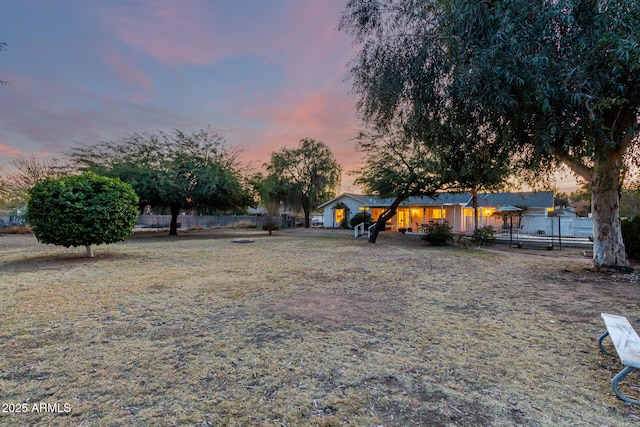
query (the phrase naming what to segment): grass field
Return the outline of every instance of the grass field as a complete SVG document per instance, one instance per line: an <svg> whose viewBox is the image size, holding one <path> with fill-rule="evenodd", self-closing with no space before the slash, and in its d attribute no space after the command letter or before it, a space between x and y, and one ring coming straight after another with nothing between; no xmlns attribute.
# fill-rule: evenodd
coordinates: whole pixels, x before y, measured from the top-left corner
<svg viewBox="0 0 640 427"><path fill-rule="evenodd" d="M38 244L32 235L0 235L0 404L0 425L49 426L187 425L200 426L558 426L630 426L640 424L640 408L621 403L612 392L609 379L622 368L618 359L600 353L596 339L602 331L601 311L624 315L640 331L639 274L600 273L589 270L589 263L574 250L521 252L429 247L413 237L383 232L375 246L340 231L304 230L277 232L271 237L260 231L217 230L192 232L173 238L160 233L139 234L119 244L95 247L96 259L83 258L84 248L68 249ZM621 388L630 395L640 397L640 375L633 373ZM254 243L233 243L236 238L250 238Z"/></svg>

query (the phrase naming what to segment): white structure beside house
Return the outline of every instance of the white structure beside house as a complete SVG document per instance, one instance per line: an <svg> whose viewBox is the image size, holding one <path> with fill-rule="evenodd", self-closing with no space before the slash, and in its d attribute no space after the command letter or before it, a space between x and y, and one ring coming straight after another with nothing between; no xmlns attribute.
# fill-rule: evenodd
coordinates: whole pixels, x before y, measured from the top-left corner
<svg viewBox="0 0 640 427"><path fill-rule="evenodd" d="M422 197L412 197L401 203L395 215L387 224L386 229L396 231L422 231L428 224L445 223L449 225L454 233L466 233L474 230L474 211L472 207L472 197L470 193L441 193L436 198ZM547 217L554 209L554 191L536 192L484 193L478 195L478 206L479 226L489 225L500 228L507 224L503 216L493 214L496 208L509 205L520 208L524 217ZM394 199L386 199L374 196L344 193L318 206L324 213L324 227L328 228L339 227L344 216L351 217L361 211L368 211L374 222L390 204ZM518 222L523 217L518 215ZM522 226L519 222L518 227Z"/></svg>

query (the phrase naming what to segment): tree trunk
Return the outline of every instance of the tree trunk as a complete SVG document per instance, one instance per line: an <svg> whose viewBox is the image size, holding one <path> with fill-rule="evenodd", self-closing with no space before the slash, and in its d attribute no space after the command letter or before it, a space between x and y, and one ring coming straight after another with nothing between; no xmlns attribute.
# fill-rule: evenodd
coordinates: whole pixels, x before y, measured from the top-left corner
<svg viewBox="0 0 640 427"><path fill-rule="evenodd" d="M307 211L305 211L304 214L304 227L306 228L310 228L310 223L311 225L310 218L310 213Z"/></svg>
<svg viewBox="0 0 640 427"><path fill-rule="evenodd" d="M172 236L177 236L177 220L179 213L179 208L178 204L171 203L170 207L171 215L171 219L169 235Z"/></svg>
<svg viewBox="0 0 640 427"><path fill-rule="evenodd" d="M304 228L310 228L311 223L310 221L310 217L311 207L309 203L304 202L302 206L303 207L304 217Z"/></svg>
<svg viewBox="0 0 640 427"><path fill-rule="evenodd" d="M373 229L368 241L370 243L375 243L379 232L386 227L386 222L393 217L396 213L397 208L402 201L406 199L406 196L402 196L395 199L393 203L380 215L376 221L376 225Z"/></svg>
<svg viewBox="0 0 640 427"><path fill-rule="evenodd" d="M92 245L85 245L86 249L86 256L90 258L92 258L94 257L93 248L92 250Z"/></svg>
<svg viewBox="0 0 640 427"><path fill-rule="evenodd" d="M267 214L266 227L270 237L271 235L272 237L272 232L274 228L274 222L275 222L273 217Z"/></svg>
<svg viewBox="0 0 640 427"><path fill-rule="evenodd" d="M593 267L598 268L612 268L625 269L630 267L622 237L621 224L619 216L620 189L620 166L614 154L603 154L595 160L593 177L591 182L592 198L591 202L594 238L593 249Z"/></svg>

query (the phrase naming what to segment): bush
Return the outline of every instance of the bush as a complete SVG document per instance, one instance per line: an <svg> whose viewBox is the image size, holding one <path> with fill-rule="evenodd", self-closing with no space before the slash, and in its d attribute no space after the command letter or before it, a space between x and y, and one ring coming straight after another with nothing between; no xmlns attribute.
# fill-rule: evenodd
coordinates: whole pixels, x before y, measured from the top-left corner
<svg viewBox="0 0 640 427"><path fill-rule="evenodd" d="M350 222L351 228L354 228L358 225L362 223L370 223L371 219L371 215L368 212L364 211L353 216L350 220Z"/></svg>
<svg viewBox="0 0 640 427"><path fill-rule="evenodd" d="M131 186L118 180L88 173L80 175L63 177L58 179L46 179L38 183L28 191L30 196L26 218L39 242L67 247L87 246L87 256L94 256L90 245L116 242L131 234L138 220L138 197Z"/></svg>
<svg viewBox="0 0 640 427"><path fill-rule="evenodd" d="M475 245L469 237L463 234L454 234L453 240L453 244L454 246L467 249Z"/></svg>
<svg viewBox="0 0 640 427"><path fill-rule="evenodd" d="M475 229L471 238L471 240L474 244L482 246L483 245L493 243L495 240L493 227L488 226Z"/></svg>
<svg viewBox="0 0 640 427"><path fill-rule="evenodd" d="M637 216L631 219L626 219L621 221L622 229L622 234L627 256L634 259L640 259L640 216Z"/></svg>
<svg viewBox="0 0 640 427"><path fill-rule="evenodd" d="M448 244L453 241L452 227L451 227L446 224L435 224L427 226L426 235L421 238L428 242L432 245L437 246L443 246Z"/></svg>

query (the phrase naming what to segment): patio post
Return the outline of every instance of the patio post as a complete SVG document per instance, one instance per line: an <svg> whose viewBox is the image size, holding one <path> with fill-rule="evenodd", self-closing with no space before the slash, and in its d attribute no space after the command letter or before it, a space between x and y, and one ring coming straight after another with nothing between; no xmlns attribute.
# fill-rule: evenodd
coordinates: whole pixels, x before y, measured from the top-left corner
<svg viewBox="0 0 640 427"><path fill-rule="evenodd" d="M424 207L423 210L423 217L422 224L427 224L427 218L426 211L426 207Z"/></svg>
<svg viewBox="0 0 640 427"><path fill-rule="evenodd" d="M562 217L558 216L558 224L559 244L559 248L562 249L561 231L561 218Z"/></svg>
<svg viewBox="0 0 640 427"><path fill-rule="evenodd" d="M512 246L512 236L513 220L513 216L511 215L509 215L510 219L510 249Z"/></svg>

